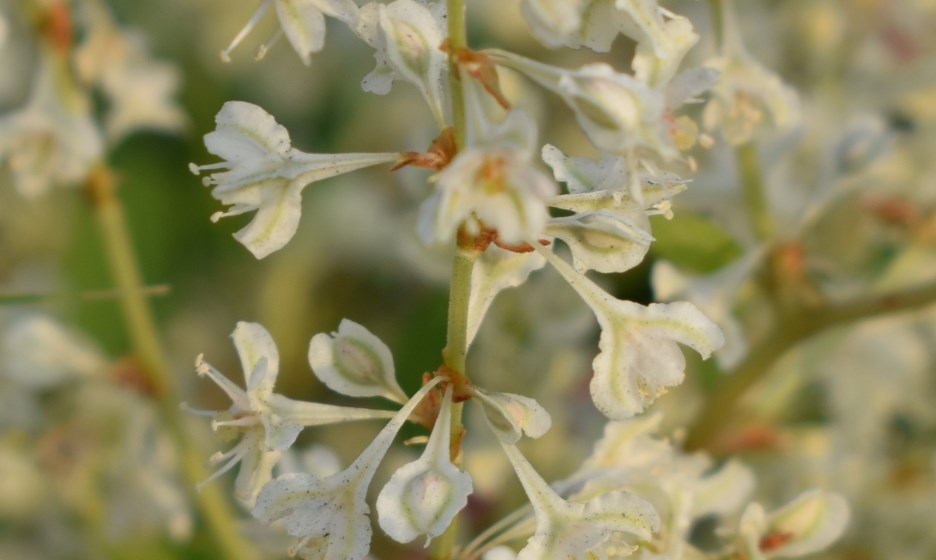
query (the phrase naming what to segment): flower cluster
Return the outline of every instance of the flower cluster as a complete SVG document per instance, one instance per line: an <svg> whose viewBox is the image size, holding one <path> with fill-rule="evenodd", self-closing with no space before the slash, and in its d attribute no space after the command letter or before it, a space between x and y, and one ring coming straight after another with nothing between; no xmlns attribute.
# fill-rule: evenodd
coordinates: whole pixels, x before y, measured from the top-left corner
<svg viewBox="0 0 936 560"><path fill-rule="evenodd" d="M34 37L35 60L30 76L5 75L4 80L13 83L22 78L29 80L28 96L22 105L0 114L0 164L9 167L16 190L25 197L38 197L54 186L74 186L86 179L94 166L104 158L106 151L113 148L130 133L140 129L176 131L186 126L186 118L172 99L180 81L175 67L153 58L138 31L120 27L101 0L85 0L72 21L65 21L61 29L52 27ZM50 1L45 18L68 18L67 9ZM81 40L64 48L62 35L71 34L70 23L81 36ZM95 95L107 101L107 110L99 113L95 110ZM19 20L1 26L23 25Z"/></svg>
<svg viewBox="0 0 936 560"><path fill-rule="evenodd" d="M234 335L245 371L247 392L235 388L203 363L198 367L228 391L235 405L214 420L215 429L241 432L240 444L217 459L243 463L238 480L240 496L265 524L282 519L288 533L300 539L291 552L310 558L364 558L371 536L366 494L377 467L401 425L427 395L434 394L434 425L421 458L396 470L375 501L380 527L393 539L406 543L424 534L427 543L444 532L472 493L471 477L456 466L461 434L453 434L453 402L476 401L532 504L533 527L520 518L516 535L532 534L516 558L686 557L690 528L703 515L738 516L753 483L749 470L731 462L712 475L708 457L679 454L670 444L649 437L660 416L633 420L685 377L686 362L680 344L707 358L725 343L721 329L690 302L645 305L614 298L585 273L622 273L642 263L654 239L649 216L673 217L671 198L687 188L687 181L668 169L692 168L691 148L703 137L692 117L676 113L710 89L716 93L706 119L716 122L720 105L744 85L733 85L747 58L736 47L734 61L680 70L685 55L699 39L690 22L651 1L581 2L523 1L522 10L535 36L548 46L586 47L605 52L619 33L637 42L629 74L602 62L567 70L496 48L476 52L446 40L446 3L399 0L387 3L275 1L282 30L305 62L324 45L324 15L337 19L374 50L378 66L362 80L363 90L384 95L396 79L416 86L439 129L439 136L426 153L308 154L291 147L288 132L259 106L229 101L217 115L217 129L204 137L207 149L225 161L191 168L229 209L211 218L258 211L248 225L234 236L259 259L283 247L297 231L302 189L312 182L380 163L433 168L432 191L420 207L418 233L426 245L456 244L458 257L472 264L465 313L465 353L498 292L524 283L531 273L549 263L592 310L601 329L590 392L596 408L609 419L607 435L577 473L559 489L549 486L515 445L524 434L535 439L549 431L551 415L531 397L474 386L463 366L448 361L409 399L395 381L389 349L363 327L345 319L335 334L314 336L308 356L314 372L329 388L354 398L379 396L404 405L351 466L325 478L296 472L271 479L272 465L302 426L380 417L380 412L302 405L271 393L276 353L261 327L241 323ZM725 543L726 554L747 558L804 554L824 547L841 533L848 511L840 497L814 491L769 516L757 503L744 509L735 541ZM538 144L536 122L521 105L500 90L498 72L515 71L558 96L571 111L586 136L603 155L599 161L567 155L555 146ZM559 240L571 251L572 265L555 252ZM269 5L266 0L225 56Z"/></svg>
<svg viewBox="0 0 936 560"><path fill-rule="evenodd" d="M242 9L221 0L182 2L169 11L149 3L104 0L0 0L0 557L201 556L253 560L288 550L290 557L327 560L766 560L820 556L829 559L936 558L936 2L813 2L706 0L257 0ZM274 338L259 322L236 322L231 358L241 366L236 377L221 373L238 368L209 350L195 359L198 386L226 400L202 410L182 405L182 412L202 417L209 433L190 430L177 405L197 380L177 382L173 354L198 355L205 334L245 312L293 338ZM191 241L203 229L230 226L236 245L260 274L225 269L222 291L183 290L188 280L211 275L213 265L236 266L226 253ZM136 133L180 131L215 116L190 167L212 212L179 201L180 147L194 139ZM219 64L243 57L253 42L256 60L249 83L210 80L246 67ZM287 116L324 108L315 117L322 126L299 128ZM199 75L177 100L183 70ZM172 32L151 42L135 27ZM317 58L326 48L342 47L337 61ZM450 282L444 310L434 283ZM58 308L66 322L28 308ZM252 102L225 100L230 85ZM305 332L304 324L333 326L328 332Z"/></svg>

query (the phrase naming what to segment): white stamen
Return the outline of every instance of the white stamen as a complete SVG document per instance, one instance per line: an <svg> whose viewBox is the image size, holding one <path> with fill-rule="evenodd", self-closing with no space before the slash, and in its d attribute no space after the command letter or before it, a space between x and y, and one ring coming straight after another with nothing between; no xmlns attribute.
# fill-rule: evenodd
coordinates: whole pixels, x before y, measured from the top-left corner
<svg viewBox="0 0 936 560"><path fill-rule="evenodd" d="M237 386L215 368L203 360L203 355L199 355L196 361L196 370L198 375L203 377L207 376L220 388L225 392L235 405L243 409L249 409L250 407L244 390Z"/></svg>
<svg viewBox="0 0 936 560"><path fill-rule="evenodd" d="M191 407L187 402L182 402L179 406L180 410L185 412L197 416L203 416L208 417L213 416L219 412L217 411L202 409L198 409Z"/></svg>
<svg viewBox="0 0 936 560"><path fill-rule="evenodd" d="M254 59L258 61L264 58L267 52L276 44L283 34L282 28L279 28L270 40L263 44L259 46L255 54Z"/></svg>
<svg viewBox="0 0 936 560"><path fill-rule="evenodd" d="M259 21L269 7L271 0L262 0L256 11L248 22L235 37L226 49L222 50L220 54L222 61L226 62L230 62L230 52L249 34Z"/></svg>
<svg viewBox="0 0 936 560"><path fill-rule="evenodd" d="M196 484L196 488L199 492L202 487L221 476L231 469L235 465L240 462L246 453L246 447L240 444L221 457L234 453L231 460L210 475L207 479ZM214 459L215 455L211 457Z"/></svg>
<svg viewBox="0 0 936 560"><path fill-rule="evenodd" d="M258 417L254 415L249 415L243 417L231 420L216 421L212 421L211 424L213 430L217 430L218 427L246 427L258 425Z"/></svg>

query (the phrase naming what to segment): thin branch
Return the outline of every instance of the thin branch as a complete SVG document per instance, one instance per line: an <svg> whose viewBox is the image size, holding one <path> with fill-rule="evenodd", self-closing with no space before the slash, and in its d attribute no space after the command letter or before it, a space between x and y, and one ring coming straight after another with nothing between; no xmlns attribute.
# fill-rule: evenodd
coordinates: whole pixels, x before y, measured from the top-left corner
<svg viewBox="0 0 936 560"><path fill-rule="evenodd" d="M781 357L800 342L829 329L888 314L918 310L936 303L936 282L887 294L876 295L848 302L839 302L810 306L804 306L779 321L776 327L755 346L751 349L745 359L732 370L724 375L723 380L714 390L690 429L685 444L687 450L706 449L712 446L726 426L732 419L739 400L749 389L768 375Z"/></svg>

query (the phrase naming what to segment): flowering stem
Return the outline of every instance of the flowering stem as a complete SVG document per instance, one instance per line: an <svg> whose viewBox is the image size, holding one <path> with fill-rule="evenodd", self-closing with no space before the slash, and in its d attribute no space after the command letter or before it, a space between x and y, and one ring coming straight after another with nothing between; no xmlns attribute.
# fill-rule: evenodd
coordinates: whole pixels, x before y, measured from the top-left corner
<svg viewBox="0 0 936 560"><path fill-rule="evenodd" d="M118 298L120 294L113 290L90 290L78 293L56 292L30 292L0 293L0 305L33 304L39 304L63 301L67 302L108 300ZM155 297L167 295L171 290L167 284L140 287L143 294L148 297Z"/></svg>
<svg viewBox="0 0 936 560"><path fill-rule="evenodd" d="M458 151L464 147L466 131L466 121L464 97L455 56L462 49L467 48L467 38L464 0L447 0L447 12L449 59L449 86L452 106L453 124L456 136L456 147Z"/></svg>
<svg viewBox="0 0 936 560"><path fill-rule="evenodd" d="M458 247L454 255L450 288L447 330L447 343L443 355L444 367L456 377L465 378L467 349L468 312L470 297L472 269L480 253L475 250ZM451 558L457 534L458 515L456 516L443 534L436 538L432 543L429 556L433 560L446 560ZM450 460L457 465L461 463L461 441L464 430L462 420L463 402L453 403L451 423L452 444L450 450Z"/></svg>
<svg viewBox="0 0 936 560"><path fill-rule="evenodd" d="M756 145L752 142L748 142L735 148L735 154L738 172L744 196L748 216L753 230L758 239L769 239L773 231L773 225L765 194L765 188L760 165L760 158Z"/></svg>
<svg viewBox="0 0 936 560"><path fill-rule="evenodd" d="M773 230L773 223L768 209L764 185L757 148L752 140L734 148L734 152L739 178L742 187L747 213L754 233L759 240L769 239ZM718 49L723 53L741 39L734 33L738 26L727 24L729 19L734 17L730 0L710 0L712 30Z"/></svg>
<svg viewBox="0 0 936 560"><path fill-rule="evenodd" d="M447 326L447 343L444 352L444 363L447 368L464 376L467 352L467 322L472 270L479 253L472 249L458 248L454 257L450 287L450 295Z"/></svg>
<svg viewBox="0 0 936 560"><path fill-rule="evenodd" d="M447 342L443 354L443 365L453 377L456 384L460 383L459 378L465 379L466 359L468 347L468 310L470 298L472 269L480 253L470 248L456 247L451 276L447 325ZM456 152L464 149L466 137L466 118L464 97L455 56L461 50L467 48L466 9L464 0L446 0L447 22L447 41L449 56L449 84L453 122L455 133ZM443 533L433 540L429 553L431 560L447 560L452 558L457 535L458 519L457 514ZM452 405L450 459L456 465L461 465L461 442L464 430L462 420L463 403L457 401Z"/></svg>
<svg viewBox="0 0 936 560"><path fill-rule="evenodd" d="M914 310L936 303L936 283L888 294L878 295L856 301L804 306L790 312L778 321L776 328L751 350L744 360L724 376L723 381L714 389L690 430L685 444L686 450L692 450L717 447L717 438L732 419L738 400L753 386L768 375L778 360L799 342L833 327L892 313Z"/></svg>
<svg viewBox="0 0 936 560"><path fill-rule="evenodd" d="M724 13L725 11L724 0L710 0L711 11L711 15L710 19L712 23L712 30L716 45L720 48L724 45Z"/></svg>
<svg viewBox="0 0 936 560"><path fill-rule="evenodd" d="M131 341L132 347L149 390L156 400L163 423L179 450L187 489L207 526L213 548L220 557L230 560L251 560L258 557L252 545L242 537L235 523L233 512L217 487L207 487L201 492L195 492L195 485L207 476L202 464L201 453L178 418L178 398L171 378L170 369L147 299L147 295L136 260L123 210L117 197L112 173L102 164L94 169L87 182L87 190L100 231L118 300Z"/></svg>

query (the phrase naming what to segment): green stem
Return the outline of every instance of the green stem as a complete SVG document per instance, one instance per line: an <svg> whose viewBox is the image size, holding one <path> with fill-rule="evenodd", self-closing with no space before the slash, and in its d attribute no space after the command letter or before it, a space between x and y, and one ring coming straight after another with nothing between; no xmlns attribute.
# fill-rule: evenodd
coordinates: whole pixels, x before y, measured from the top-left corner
<svg viewBox="0 0 936 560"><path fill-rule="evenodd" d="M734 151L739 178L742 188L747 212L753 230L759 239L768 239L773 231L773 225L765 194L765 187L761 170L759 155L756 146L752 141L736 147ZM740 48L741 39L737 34L737 27L733 20L734 16L730 0L710 0L711 14L710 18L717 47L723 56L728 56L728 51Z"/></svg>
<svg viewBox="0 0 936 560"><path fill-rule="evenodd" d="M690 430L685 445L686 450L711 449L724 428L732 419L739 400L749 389L769 374L778 360L798 343L828 329L862 320L893 313L916 310L936 303L936 283L888 294L878 295L853 301L802 307L779 321L775 329L750 351L745 359L733 370L725 375L724 379L714 390Z"/></svg>
<svg viewBox="0 0 936 560"><path fill-rule="evenodd" d="M470 296L472 269L480 253L474 250L456 247L451 276L447 328L447 342L443 354L443 365L452 375L463 378L458 383L465 380L466 359L468 347L468 310ZM467 47L466 9L464 0L446 0L449 56L449 85L456 146L456 151L464 150L466 138L466 115L465 102L455 54ZM429 553L430 560L447 560L453 557L457 538L459 516L456 515L443 533L433 540ZM461 443L464 431L462 417L463 403L459 402L452 406L450 457L454 464L461 464Z"/></svg>
<svg viewBox="0 0 936 560"><path fill-rule="evenodd" d="M447 329L447 343L443 354L444 366L456 376L465 376L468 341L467 335L468 327L468 315L473 267L480 253L472 249L465 249L458 247L454 256L450 289ZM433 540L429 557L433 560L446 560L452 558L458 530L458 516L456 516L443 534ZM452 443L450 454L452 463L461 464L461 441L464 431L462 419L463 403L454 403L452 411L451 427Z"/></svg>
<svg viewBox="0 0 936 560"><path fill-rule="evenodd" d="M760 158L756 145L752 142L748 142L735 148L735 154L738 172L742 188L748 216L753 230L758 238L762 240L770 238L774 229L766 198L765 189L760 162Z"/></svg>
<svg viewBox="0 0 936 560"><path fill-rule="evenodd" d="M88 189L120 305L135 356L139 363L141 371L157 402L163 423L179 450L188 491L207 527L212 544L219 557L231 560L252 560L258 557L252 545L240 533L231 507L217 486L209 486L197 493L194 486L207 477L202 461L202 452L194 443L179 418L178 400L169 365L147 299L147 292L142 281L123 210L116 195L112 173L102 165L95 169L88 181Z"/></svg>
<svg viewBox="0 0 936 560"><path fill-rule="evenodd" d="M477 250L458 248L454 256L450 286L450 295L447 325L447 343L444 352L444 363L447 368L460 374L464 375L468 345L467 339L468 321L468 309L470 296L471 278L473 267L479 255Z"/></svg>
<svg viewBox="0 0 936 560"><path fill-rule="evenodd" d="M724 43L724 13L725 9L724 4L724 0L710 0L712 31L716 44L720 49Z"/></svg>
<svg viewBox="0 0 936 560"><path fill-rule="evenodd" d="M449 85L452 107L453 122L456 138L456 147L459 151L464 148L466 133L466 119L464 97L455 56L459 50L467 48L467 35L465 17L465 7L464 0L447 0L447 11L449 58Z"/></svg>
<svg viewBox="0 0 936 560"><path fill-rule="evenodd" d="M36 292L0 293L0 305L35 304L65 302L70 303L79 301L83 302L88 301L108 300L118 298L119 294L113 290L90 290L78 293L56 292ZM163 296L169 293L170 289L168 285L161 285L145 286L140 289L144 295L150 297Z"/></svg>

